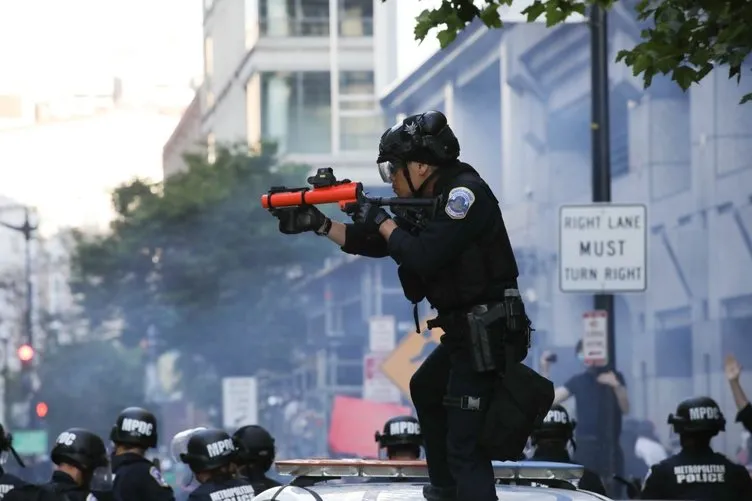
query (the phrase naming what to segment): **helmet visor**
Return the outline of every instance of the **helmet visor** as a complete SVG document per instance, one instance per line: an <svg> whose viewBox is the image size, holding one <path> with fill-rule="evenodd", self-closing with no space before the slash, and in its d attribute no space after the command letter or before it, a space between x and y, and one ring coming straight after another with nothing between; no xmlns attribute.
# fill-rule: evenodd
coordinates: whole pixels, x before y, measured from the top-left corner
<svg viewBox="0 0 752 501"><path fill-rule="evenodd" d="M379 162L377 163L380 176L384 182L390 184L393 180L396 173L401 167L405 167L405 163L397 161L386 160L386 161Z"/></svg>

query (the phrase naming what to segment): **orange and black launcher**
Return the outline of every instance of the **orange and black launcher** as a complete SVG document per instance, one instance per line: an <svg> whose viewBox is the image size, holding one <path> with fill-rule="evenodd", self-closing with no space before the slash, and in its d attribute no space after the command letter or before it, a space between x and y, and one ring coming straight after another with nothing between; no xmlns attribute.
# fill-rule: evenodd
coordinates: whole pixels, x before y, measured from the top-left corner
<svg viewBox="0 0 752 501"><path fill-rule="evenodd" d="M334 175L332 168L320 168L315 175L308 178L308 182L313 188L304 187L300 188L272 187L269 192L261 197L262 208L269 209L307 205L314 205L336 203L344 210L349 205L355 203L362 197L363 184L346 180L338 181Z"/></svg>

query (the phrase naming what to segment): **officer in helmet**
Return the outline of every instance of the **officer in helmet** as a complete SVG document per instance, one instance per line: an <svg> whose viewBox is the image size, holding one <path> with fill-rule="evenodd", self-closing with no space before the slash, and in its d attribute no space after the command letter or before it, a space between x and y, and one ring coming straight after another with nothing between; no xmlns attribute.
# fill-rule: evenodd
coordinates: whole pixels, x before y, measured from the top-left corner
<svg viewBox="0 0 752 501"><path fill-rule="evenodd" d="M257 425L247 425L236 430L232 437L238 449L237 458L237 464L240 475L250 482L256 495L270 488L280 486L279 482L266 476L274 462L275 456L275 441L266 429Z"/></svg>
<svg viewBox="0 0 752 501"><path fill-rule="evenodd" d="M534 451L530 460L552 462L573 463L567 447L571 443L574 450L576 447L573 436L576 425L576 421L570 417L567 411L563 406L555 404L547 414L541 425L534 430L531 436L531 441ZM605 487L597 474L586 468L578 484L578 488L600 494L606 495Z"/></svg>
<svg viewBox="0 0 752 501"><path fill-rule="evenodd" d="M156 417L150 412L144 409L136 407L130 407L123 410L118 416L115 425L111 428L110 439L114 445L114 453L112 457L112 468L115 475L113 489L116 500L121 501L127 501L131 499L137 499L145 501L174 501L174 495L172 489L164 480L159 469L145 456L146 451L157 446L158 438Z"/></svg>
<svg viewBox="0 0 752 501"><path fill-rule="evenodd" d="M431 199L434 206L428 209L394 210L395 218L378 206L362 201L353 215L354 224L334 223L312 205L272 211L283 234L314 232L338 244L345 253L377 258L390 257L399 264L398 273L406 298L415 305L414 316L417 323L417 304L426 298L439 314L428 326L444 329L441 343L415 373L409 386L422 431L431 484L424 491L426 498L496 501L495 480L491 460L518 459L535 421L543 418L552 403L545 388L543 396L537 384L518 384L520 374L533 378L533 373L519 364L527 356L531 328L517 286L518 269L498 202L490 188L473 167L459 160L460 144L441 111L430 111L407 117L383 133L376 161L380 175L399 197ZM493 398L506 394L500 390L502 374L511 386L527 388L522 418L509 425L512 415L499 412Z"/></svg>
<svg viewBox="0 0 752 501"><path fill-rule="evenodd" d="M25 467L23 462L14 449L12 445L12 435L6 432L3 426L0 423L0 464L4 464L8 454L12 454L21 467ZM25 481L15 475L5 472L0 465L0 501L10 491L17 487L26 485Z"/></svg>
<svg viewBox="0 0 752 501"><path fill-rule="evenodd" d="M72 428L65 431L58 436L50 455L51 460L56 466L50 482L42 485L27 485L19 487L11 491L4 497L3 501L50 501L62 499L72 501L104 501L109 499L108 493L96 493L91 491L91 483L98 469L107 468L109 464L107 453L103 440L95 434L82 428Z"/></svg>
<svg viewBox="0 0 752 501"><path fill-rule="evenodd" d="M234 464L237 460L237 449L234 441L225 431L217 429L202 429L192 433L187 443L186 452L180 454L181 461L189 466L196 479L200 484L188 497L188 501L251 501L254 496L254 488L247 480L234 476Z"/></svg>
<svg viewBox="0 0 752 501"><path fill-rule="evenodd" d="M644 483L641 499L662 500L735 501L752 500L752 480L745 467L731 462L724 456L711 450L711 441L718 433L725 430L726 421L717 403L709 397L695 397L679 403L675 414L669 414L668 422L680 438L681 449L679 453L651 467Z"/></svg>
<svg viewBox="0 0 752 501"><path fill-rule="evenodd" d="M411 416L400 416L389 419L384 425L383 433L375 432L375 440L379 444L379 450L385 450L387 459L392 460L419 460L423 441L418 420Z"/></svg>

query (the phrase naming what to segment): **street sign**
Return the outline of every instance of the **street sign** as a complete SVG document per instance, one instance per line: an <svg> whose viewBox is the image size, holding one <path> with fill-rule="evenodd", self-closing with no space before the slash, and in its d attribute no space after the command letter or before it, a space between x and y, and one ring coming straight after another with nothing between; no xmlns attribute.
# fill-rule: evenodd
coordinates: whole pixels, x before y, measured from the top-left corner
<svg viewBox="0 0 752 501"><path fill-rule="evenodd" d="M584 327L583 338L583 348L584 362L586 365L599 366L605 366L608 362L608 345L607 324L608 314L605 310L588 311L583 314Z"/></svg>
<svg viewBox="0 0 752 501"><path fill-rule="evenodd" d="M48 444L48 432L45 430L22 430L13 432L13 447L19 455L41 455L49 453Z"/></svg>
<svg viewBox="0 0 752 501"><path fill-rule="evenodd" d="M373 353L390 352L396 347L396 320L394 316L374 316L369 318L369 351Z"/></svg>
<svg viewBox="0 0 752 501"><path fill-rule="evenodd" d="M388 354L371 353L364 356L363 365L364 370L363 389L363 399L376 402L387 403L400 403L402 398L400 390L382 371L381 367Z"/></svg>
<svg viewBox="0 0 752 501"><path fill-rule="evenodd" d="M242 426L249 425L258 424L258 394L257 381L255 377L227 377L222 379L222 397L223 419L223 427L229 430L234 430Z"/></svg>
<svg viewBox="0 0 752 501"><path fill-rule="evenodd" d="M647 289L647 206L636 204L605 204L561 206L560 210L559 231L559 284L562 292L603 293L641 292Z"/></svg>
<svg viewBox="0 0 752 501"><path fill-rule="evenodd" d="M399 345L390 353L381 366L382 371L402 392L406 397L410 399L409 383L412 376L423 361L433 350L438 344L443 331L437 327L426 333L427 327L425 319L421 324L421 331L425 334L418 334L413 330L403 338Z"/></svg>

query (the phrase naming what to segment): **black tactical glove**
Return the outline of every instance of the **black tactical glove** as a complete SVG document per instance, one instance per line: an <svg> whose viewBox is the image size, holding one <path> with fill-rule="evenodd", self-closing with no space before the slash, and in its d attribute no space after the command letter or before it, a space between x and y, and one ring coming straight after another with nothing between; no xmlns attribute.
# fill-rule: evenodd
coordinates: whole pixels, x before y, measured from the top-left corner
<svg viewBox="0 0 752 501"><path fill-rule="evenodd" d="M391 219L388 213L382 208L369 202L364 202L357 207L357 209L352 216L353 221L357 224L363 225L368 232L377 233L381 224L388 219Z"/></svg>
<svg viewBox="0 0 752 501"><path fill-rule="evenodd" d="M308 205L303 206L289 207L270 210L271 214L279 220L279 231L284 234L297 234L312 231L316 232L325 231L328 225L328 218L318 209L314 206Z"/></svg>

